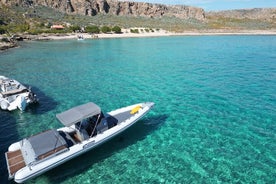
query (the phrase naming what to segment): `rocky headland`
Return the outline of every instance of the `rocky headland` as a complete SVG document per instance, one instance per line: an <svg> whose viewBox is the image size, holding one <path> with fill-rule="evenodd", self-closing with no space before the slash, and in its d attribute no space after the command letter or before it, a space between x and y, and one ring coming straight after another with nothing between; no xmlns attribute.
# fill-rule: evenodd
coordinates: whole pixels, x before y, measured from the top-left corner
<svg viewBox="0 0 276 184"><path fill-rule="evenodd" d="M19 46L17 44L17 42L12 41L5 38L1 38L0 36L0 50L5 50L11 48Z"/></svg>

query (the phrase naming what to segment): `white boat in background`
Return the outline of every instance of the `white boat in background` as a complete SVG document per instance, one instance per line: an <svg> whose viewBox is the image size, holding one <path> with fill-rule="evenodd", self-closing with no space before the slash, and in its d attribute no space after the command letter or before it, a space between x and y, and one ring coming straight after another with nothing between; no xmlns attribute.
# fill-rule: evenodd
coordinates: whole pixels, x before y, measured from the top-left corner
<svg viewBox="0 0 276 184"><path fill-rule="evenodd" d="M82 35L78 35L78 40L84 40L84 36Z"/></svg>
<svg viewBox="0 0 276 184"><path fill-rule="evenodd" d="M127 129L149 112L154 105L153 102L140 103L112 111L104 115L99 106L91 102L78 106L56 115L57 119L65 126L61 128L48 130L17 142L10 145L7 152L5 154L9 176L9 179L14 179L15 182L20 183L24 182L45 172L86 152L107 141Z"/></svg>
<svg viewBox="0 0 276 184"><path fill-rule="evenodd" d="M4 76L0 76L0 105L1 109L6 110L12 111L13 110L19 109L22 111L24 111L27 105L31 103L37 102L37 100L36 95L32 92L30 88L25 87L24 85L13 79L8 78Z"/></svg>

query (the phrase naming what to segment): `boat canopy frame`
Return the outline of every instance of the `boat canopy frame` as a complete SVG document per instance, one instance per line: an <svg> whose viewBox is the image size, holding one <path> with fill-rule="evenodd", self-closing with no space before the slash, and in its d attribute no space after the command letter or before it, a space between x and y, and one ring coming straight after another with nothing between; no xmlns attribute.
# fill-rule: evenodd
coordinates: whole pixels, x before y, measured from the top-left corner
<svg viewBox="0 0 276 184"><path fill-rule="evenodd" d="M90 102L88 103L74 107L70 109L56 115L57 119L65 126L71 126L79 122L84 119L97 115L101 113L101 109L99 106L92 102Z"/></svg>

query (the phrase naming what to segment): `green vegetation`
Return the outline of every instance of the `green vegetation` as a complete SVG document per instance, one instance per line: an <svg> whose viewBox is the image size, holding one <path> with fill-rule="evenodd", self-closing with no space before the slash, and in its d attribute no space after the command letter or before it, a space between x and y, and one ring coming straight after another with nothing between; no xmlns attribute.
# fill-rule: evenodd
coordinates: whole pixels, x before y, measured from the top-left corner
<svg viewBox="0 0 276 184"><path fill-rule="evenodd" d="M7 30L5 26L0 26L0 34L4 34L7 33Z"/></svg>
<svg viewBox="0 0 276 184"><path fill-rule="evenodd" d="M7 33L7 34L11 33L24 32L29 29L30 25L25 20L22 14L19 13L5 6L0 6L0 30L1 34Z"/></svg>
<svg viewBox="0 0 276 184"><path fill-rule="evenodd" d="M107 33L111 32L111 28L107 26L103 26L101 29L102 34L103 33Z"/></svg>
<svg viewBox="0 0 276 184"><path fill-rule="evenodd" d="M139 29L130 29L130 32L133 33L137 33L138 34L139 33Z"/></svg>
<svg viewBox="0 0 276 184"><path fill-rule="evenodd" d="M87 26L86 28L85 26L85 30L88 34L89 33L95 34L100 33L100 30L98 26Z"/></svg>
<svg viewBox="0 0 276 184"><path fill-rule="evenodd" d="M114 26L112 29L113 32L118 34L121 33L121 28L118 26Z"/></svg>
<svg viewBox="0 0 276 184"><path fill-rule="evenodd" d="M276 27L276 22L273 23L272 21L260 21L256 19L240 18L228 18L216 16L209 16L207 17L208 21L207 26L208 24L209 29L229 29L246 30L271 29Z"/></svg>
<svg viewBox="0 0 276 184"><path fill-rule="evenodd" d="M74 26L70 26L69 29L73 32L77 32L81 31L81 27L77 25L72 25Z"/></svg>

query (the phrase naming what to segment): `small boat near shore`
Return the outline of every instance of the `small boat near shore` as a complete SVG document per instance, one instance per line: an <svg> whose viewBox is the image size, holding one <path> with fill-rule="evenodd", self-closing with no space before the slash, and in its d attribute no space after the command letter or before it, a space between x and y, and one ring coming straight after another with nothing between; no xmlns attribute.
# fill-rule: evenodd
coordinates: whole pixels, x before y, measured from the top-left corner
<svg viewBox="0 0 276 184"><path fill-rule="evenodd" d="M100 107L92 102L91 102L77 106L56 115L57 119L65 126L58 129L51 129L24 139L10 145L5 155L9 175L9 179L14 179L15 182L20 183L24 182L41 174L88 151L105 142L127 129L149 112L154 105L154 102L149 102L141 103L129 106L112 111L106 114L102 112Z"/></svg>
<svg viewBox="0 0 276 184"><path fill-rule="evenodd" d="M79 41L84 40L84 36L82 35L78 35L77 37Z"/></svg>
<svg viewBox="0 0 276 184"><path fill-rule="evenodd" d="M32 92L30 88L28 88L16 80L8 78L4 76L0 76L0 106L2 110L7 110L12 111L18 109L22 111L24 111L28 104L34 103L38 101L35 94Z"/></svg>

